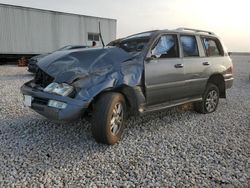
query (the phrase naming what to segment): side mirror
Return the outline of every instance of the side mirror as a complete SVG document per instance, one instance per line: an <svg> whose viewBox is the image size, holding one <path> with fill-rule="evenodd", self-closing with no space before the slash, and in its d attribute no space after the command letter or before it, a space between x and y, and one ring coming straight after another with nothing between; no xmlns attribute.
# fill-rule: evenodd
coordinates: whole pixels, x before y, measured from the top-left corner
<svg viewBox="0 0 250 188"><path fill-rule="evenodd" d="M154 55L152 55L150 56L145 58L145 61L148 62L152 61L153 60L157 59L158 58Z"/></svg>

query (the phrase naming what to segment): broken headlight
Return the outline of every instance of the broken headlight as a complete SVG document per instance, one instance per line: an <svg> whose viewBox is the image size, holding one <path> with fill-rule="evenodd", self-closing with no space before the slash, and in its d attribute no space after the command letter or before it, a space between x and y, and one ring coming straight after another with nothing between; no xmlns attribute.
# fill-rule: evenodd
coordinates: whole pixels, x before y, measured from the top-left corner
<svg viewBox="0 0 250 188"><path fill-rule="evenodd" d="M63 96L67 96L73 92L74 88L71 86L65 83L63 83L59 84L54 82L50 84L43 90L44 92L53 93Z"/></svg>

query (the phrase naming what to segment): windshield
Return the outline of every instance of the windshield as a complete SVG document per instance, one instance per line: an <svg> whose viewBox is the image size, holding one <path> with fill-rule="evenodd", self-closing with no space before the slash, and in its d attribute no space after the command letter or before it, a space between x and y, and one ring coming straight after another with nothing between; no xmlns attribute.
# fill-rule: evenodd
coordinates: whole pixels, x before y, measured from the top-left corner
<svg viewBox="0 0 250 188"><path fill-rule="evenodd" d="M110 43L109 46L115 46L121 48L127 52L135 54L140 53L144 48L149 41L151 37L152 33L153 32L148 32L144 33L133 35L123 39L119 39L115 41Z"/></svg>

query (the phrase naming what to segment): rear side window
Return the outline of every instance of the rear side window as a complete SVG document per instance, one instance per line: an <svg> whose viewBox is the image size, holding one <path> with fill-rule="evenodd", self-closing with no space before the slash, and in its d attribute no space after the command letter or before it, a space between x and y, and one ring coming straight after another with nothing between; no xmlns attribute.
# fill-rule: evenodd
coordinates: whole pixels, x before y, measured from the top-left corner
<svg viewBox="0 0 250 188"><path fill-rule="evenodd" d="M195 57L199 56L198 48L197 43L195 36L185 35L181 35L180 38L181 43L184 55L184 57Z"/></svg>
<svg viewBox="0 0 250 188"><path fill-rule="evenodd" d="M223 56L223 52L222 47L218 40L219 39L210 38L202 37L203 46L204 46L207 56Z"/></svg>

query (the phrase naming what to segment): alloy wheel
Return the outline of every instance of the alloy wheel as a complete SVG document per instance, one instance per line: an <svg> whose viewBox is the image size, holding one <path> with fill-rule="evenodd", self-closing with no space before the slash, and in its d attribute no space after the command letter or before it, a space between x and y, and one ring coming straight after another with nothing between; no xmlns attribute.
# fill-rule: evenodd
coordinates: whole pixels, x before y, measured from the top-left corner
<svg viewBox="0 0 250 188"><path fill-rule="evenodd" d="M216 108L218 101L219 97L218 99L218 94L216 90L211 90L208 94L205 102L205 106L207 111L209 112L213 112Z"/></svg>
<svg viewBox="0 0 250 188"><path fill-rule="evenodd" d="M123 107L121 103L117 103L114 108L113 111L111 118L110 125L111 123L110 130L112 135L116 136L119 132L122 126L123 120L123 115L124 117L123 111Z"/></svg>

